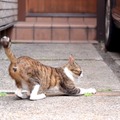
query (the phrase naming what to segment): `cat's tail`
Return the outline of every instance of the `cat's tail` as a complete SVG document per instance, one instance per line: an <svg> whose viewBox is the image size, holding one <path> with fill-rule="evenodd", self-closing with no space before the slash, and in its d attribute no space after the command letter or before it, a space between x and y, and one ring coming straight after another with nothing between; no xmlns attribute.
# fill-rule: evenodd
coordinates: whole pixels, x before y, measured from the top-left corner
<svg viewBox="0 0 120 120"><path fill-rule="evenodd" d="M3 38L2 36L0 43L1 41L1 44L4 48L6 54L9 59L12 63L16 63L17 59L13 53L10 48L11 44L11 39L8 37L4 36Z"/></svg>

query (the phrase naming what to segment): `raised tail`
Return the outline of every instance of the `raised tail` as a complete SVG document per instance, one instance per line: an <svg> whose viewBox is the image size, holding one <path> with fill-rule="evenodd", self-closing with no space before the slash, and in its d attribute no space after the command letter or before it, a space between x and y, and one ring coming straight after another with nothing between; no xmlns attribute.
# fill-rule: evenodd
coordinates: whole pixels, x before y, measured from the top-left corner
<svg viewBox="0 0 120 120"><path fill-rule="evenodd" d="M6 54L9 59L12 63L16 63L17 60L15 56L11 50L10 48L11 44L11 39L8 37L4 36L3 38L2 36L0 43L1 41L1 44L4 48Z"/></svg>

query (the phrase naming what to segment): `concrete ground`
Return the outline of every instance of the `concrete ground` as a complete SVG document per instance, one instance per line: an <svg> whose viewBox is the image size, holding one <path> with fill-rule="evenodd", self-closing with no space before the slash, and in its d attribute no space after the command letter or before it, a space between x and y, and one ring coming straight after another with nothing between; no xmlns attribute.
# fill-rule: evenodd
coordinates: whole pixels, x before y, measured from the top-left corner
<svg viewBox="0 0 120 120"><path fill-rule="evenodd" d="M1 120L24 120L22 119L29 120L119 120L120 118L120 80L119 78L105 61L101 54L97 51L96 47L92 44L13 44L12 49L17 57L22 56L29 56L39 60L40 61L45 64L50 65L55 67L60 66L66 63L68 59L70 54L74 55L77 63L82 67L83 71L83 78L81 78L81 81L76 81L76 85L83 88L88 88L92 87L97 89L98 93L95 95L87 97L83 96L49 96L45 99L36 101L22 100L17 99L15 95L8 95L0 98L0 116ZM9 61L4 53L3 49L0 49L0 91L15 91L16 88L13 80L9 77L7 68L8 70ZM118 66L120 66L120 58L119 54L108 53Z"/></svg>
<svg viewBox="0 0 120 120"><path fill-rule="evenodd" d="M114 59L116 63L120 66L120 53L109 53L112 58L113 59Z"/></svg>

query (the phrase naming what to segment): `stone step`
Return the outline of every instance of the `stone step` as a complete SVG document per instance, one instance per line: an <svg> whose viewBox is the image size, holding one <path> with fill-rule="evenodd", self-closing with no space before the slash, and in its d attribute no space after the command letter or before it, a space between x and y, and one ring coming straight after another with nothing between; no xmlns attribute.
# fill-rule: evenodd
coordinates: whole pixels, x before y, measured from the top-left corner
<svg viewBox="0 0 120 120"><path fill-rule="evenodd" d="M25 22L20 22L16 23L14 28L12 31L12 39L16 42L53 42L63 43L66 42L81 42L81 41L85 42L96 41L96 18L72 18L64 17L66 18L53 17L55 18L50 17L46 18L42 17L43 18L27 18Z"/></svg>

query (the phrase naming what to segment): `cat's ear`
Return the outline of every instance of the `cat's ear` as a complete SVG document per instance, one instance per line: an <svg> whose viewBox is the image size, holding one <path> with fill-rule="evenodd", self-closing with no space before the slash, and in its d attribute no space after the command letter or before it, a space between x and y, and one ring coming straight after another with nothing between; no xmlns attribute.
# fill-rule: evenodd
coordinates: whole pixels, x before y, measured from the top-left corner
<svg viewBox="0 0 120 120"><path fill-rule="evenodd" d="M69 59L69 63L72 64L73 64L75 60L72 54L71 56L70 54Z"/></svg>

